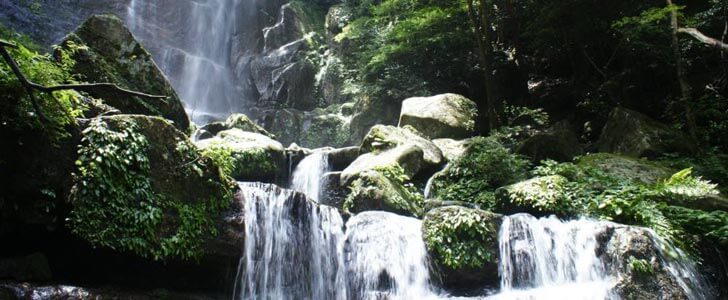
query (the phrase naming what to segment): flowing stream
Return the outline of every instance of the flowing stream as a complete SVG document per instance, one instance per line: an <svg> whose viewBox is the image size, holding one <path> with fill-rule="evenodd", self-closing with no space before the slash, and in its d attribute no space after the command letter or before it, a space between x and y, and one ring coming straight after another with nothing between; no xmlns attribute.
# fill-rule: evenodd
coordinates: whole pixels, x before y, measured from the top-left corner
<svg viewBox="0 0 728 300"><path fill-rule="evenodd" d="M427 254L421 233L422 222L417 219L379 211L364 212L351 217L345 224L338 210L309 200L301 193L261 183L240 183L245 207L246 243L240 264L234 299L447 299L456 298L442 291L430 277ZM481 295L472 299L500 299L515 300L538 299L609 300L620 299L615 289L625 274L624 265L606 247L619 248L632 243L630 232L640 234L652 245L668 246L650 230L607 222L587 220L562 221L554 217L536 218L526 213L504 217L499 233L499 258L500 290L495 294L483 288ZM673 282L680 286L689 299L710 299L711 295L700 280L694 264L687 260L671 260L657 249L660 262ZM320 177L329 167L323 153L313 153L301 162L294 173L292 187L301 192L317 195L321 192ZM608 245L602 240L606 235L611 239Z"/></svg>

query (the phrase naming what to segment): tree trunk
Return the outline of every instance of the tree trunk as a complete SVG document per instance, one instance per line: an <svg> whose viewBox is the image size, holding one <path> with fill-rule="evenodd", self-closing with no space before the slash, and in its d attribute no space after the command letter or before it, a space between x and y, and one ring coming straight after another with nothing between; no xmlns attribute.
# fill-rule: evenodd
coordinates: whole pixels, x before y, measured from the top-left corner
<svg viewBox="0 0 728 300"><path fill-rule="evenodd" d="M467 0L468 10L468 14L472 24L474 33L476 37L478 48L478 53L483 69L483 82L485 90L485 98L480 108L481 114L487 118L487 122L488 130L493 130L497 128L499 124L498 115L496 109L497 94L495 89L496 87L493 74L492 55L492 48L489 29L491 27L486 0ZM477 1L477 10L473 1Z"/></svg>
<svg viewBox="0 0 728 300"><path fill-rule="evenodd" d="M686 73L684 63L681 56L678 33L680 30L676 11L672 10L670 15L672 47L673 54L676 65L676 74L680 88L681 96L679 101L683 107L688 131L692 138L697 138L695 117L689 102L691 96L690 87L687 81ZM667 6L673 6L672 0L666 0Z"/></svg>

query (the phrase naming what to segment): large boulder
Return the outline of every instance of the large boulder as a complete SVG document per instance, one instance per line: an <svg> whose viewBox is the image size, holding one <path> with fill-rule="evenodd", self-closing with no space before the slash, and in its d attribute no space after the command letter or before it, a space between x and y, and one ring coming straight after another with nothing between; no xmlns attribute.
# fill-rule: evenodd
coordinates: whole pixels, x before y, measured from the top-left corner
<svg viewBox="0 0 728 300"><path fill-rule="evenodd" d="M85 125L84 138L79 148L78 169L70 199L72 209L69 217L72 230L93 245L127 251L141 256L162 259L176 257L189 259L204 254L204 244L215 236L214 228L224 211L230 207L235 186L231 180L220 172L220 168L210 159L199 154L187 136L163 118L138 115L119 115L94 119Z"/></svg>
<svg viewBox="0 0 728 300"><path fill-rule="evenodd" d="M605 173L610 176L623 180L641 183L650 185L670 177L677 170L673 170L657 162L615 154L605 153L598 153L594 154L589 154L582 157L576 162L578 166L584 168L595 168Z"/></svg>
<svg viewBox="0 0 728 300"><path fill-rule="evenodd" d="M399 127L409 125L433 139L438 138L448 138L459 139L466 138L474 134L477 115L477 107L475 102L460 95L454 94L443 94L430 97L421 97L409 98L403 101L399 121Z"/></svg>
<svg viewBox="0 0 728 300"><path fill-rule="evenodd" d="M432 265L432 271L436 277L440 279L444 287L452 289L480 289L485 286L498 287L498 256L499 252L498 239L498 233L503 216L481 210L456 206L447 206L434 209L427 212L423 220L423 235Z"/></svg>
<svg viewBox="0 0 728 300"><path fill-rule="evenodd" d="M444 162L444 158L440 149L433 143L424 137L418 132L410 127L403 128L385 125L377 125L372 127L363 140L360 149L361 153L376 153L403 146L411 146L419 149L422 153L420 165L421 169L411 170L416 174L422 171L427 171L434 170Z"/></svg>
<svg viewBox="0 0 728 300"><path fill-rule="evenodd" d="M606 124L596 145L599 151L604 152L618 153L630 156L641 157L652 157L661 155L667 153L678 153L687 154L694 153L696 144L693 140L677 130L665 124L660 123L641 113L621 107L617 107L610 113Z"/></svg>
<svg viewBox="0 0 728 300"><path fill-rule="evenodd" d="M236 128L219 132L216 137L197 141L196 146L207 156L214 157L229 175L239 181L251 181L274 182L283 180L287 174L283 174L284 169L287 173L287 157L283 145L267 136L258 133L248 132Z"/></svg>
<svg viewBox="0 0 728 300"><path fill-rule="evenodd" d="M404 174L411 178L421 169L423 153L421 149L413 145L403 145L395 148L381 152L375 152L363 154L342 171L340 182L342 186L347 186L357 178L361 173L379 168L385 168L395 166L399 166L403 168Z"/></svg>
<svg viewBox="0 0 728 300"><path fill-rule="evenodd" d="M411 184L404 182L397 172L402 172L401 168L395 167L372 169L359 173L356 178L351 184L349 188L350 192L343 205L345 210L354 213L373 210L387 211L403 215L412 216L420 216L422 212L422 196L415 190Z"/></svg>
<svg viewBox="0 0 728 300"><path fill-rule="evenodd" d="M455 161L466 154L468 148L472 142L472 139L457 140L445 138L440 139L435 139L431 141L442 151L443 155L448 162L452 162Z"/></svg>
<svg viewBox="0 0 728 300"><path fill-rule="evenodd" d="M575 157L583 154L583 149L580 144L576 135L569 127L568 122L561 122L556 124L552 127L546 130L536 133L521 143L515 152L530 157L535 162L539 162L546 159L552 159L558 161L570 161Z"/></svg>
<svg viewBox="0 0 728 300"><path fill-rule="evenodd" d="M503 213L509 214L526 212L538 216L544 216L552 214L556 214L560 216L568 216L572 212L574 207L571 202L566 189L567 179L559 175L546 176L533 178L507 186L496 189L497 208Z"/></svg>
<svg viewBox="0 0 728 300"><path fill-rule="evenodd" d="M356 146L349 147L333 149L326 151L327 158L330 165L333 170L343 170L353 162L359 156L360 148Z"/></svg>
<svg viewBox="0 0 728 300"><path fill-rule="evenodd" d="M161 116L174 122L174 126L184 132L188 132L190 123L181 101L169 82L154 61L152 57L134 37L121 20L112 15L97 15L91 17L73 32L67 36L61 44L62 49L70 53L72 58L76 61L72 71L80 76L81 80L92 82L106 82L113 83L123 88L155 95L166 95L167 99L153 99L131 96L109 88L101 87L88 91L91 96L103 99L105 103L127 114L139 114Z"/></svg>

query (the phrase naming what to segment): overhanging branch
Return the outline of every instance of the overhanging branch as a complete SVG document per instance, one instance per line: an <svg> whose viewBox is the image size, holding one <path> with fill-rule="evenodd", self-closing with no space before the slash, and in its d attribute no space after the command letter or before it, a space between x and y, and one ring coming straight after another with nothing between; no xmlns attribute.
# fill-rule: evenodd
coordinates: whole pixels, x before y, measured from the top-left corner
<svg viewBox="0 0 728 300"><path fill-rule="evenodd" d="M678 32L687 34L691 36L697 40L703 43L718 49L724 52L728 52L728 44L714 38L705 35L697 29L693 28L678 28Z"/></svg>

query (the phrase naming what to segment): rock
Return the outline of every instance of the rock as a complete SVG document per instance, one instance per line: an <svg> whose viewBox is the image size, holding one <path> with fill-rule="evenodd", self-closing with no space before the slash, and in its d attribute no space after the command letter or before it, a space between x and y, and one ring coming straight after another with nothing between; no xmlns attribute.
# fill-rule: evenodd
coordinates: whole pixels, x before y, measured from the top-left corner
<svg viewBox="0 0 728 300"><path fill-rule="evenodd" d="M471 203L463 201L446 201L433 199L429 199L424 201L424 211L427 212L442 207L453 206L457 206L469 208L474 209L479 209L478 205Z"/></svg>
<svg viewBox="0 0 728 300"><path fill-rule="evenodd" d="M661 180L669 178L675 171L657 162L650 161L645 159L634 158L616 154L602 153L597 153L584 156L578 160L577 165L581 167L592 167L600 170L611 176L625 180L647 184L654 184Z"/></svg>
<svg viewBox="0 0 728 300"><path fill-rule="evenodd" d="M360 98L355 104L353 109L356 113L351 117L350 128L351 135L349 140L351 144L360 144L363 139L372 127L378 124L395 125L397 122L399 116L400 104L393 101L386 101L379 99Z"/></svg>
<svg viewBox="0 0 728 300"><path fill-rule="evenodd" d="M354 162L359 155L360 151L360 146L352 146L350 147L340 148L327 151L328 161L330 165L333 170L342 170Z"/></svg>
<svg viewBox="0 0 728 300"><path fill-rule="evenodd" d="M343 208L344 201L348 193L348 188L343 187L339 184L341 175L341 172L328 172L323 175L322 183L324 193L319 201L320 204L338 208Z"/></svg>
<svg viewBox="0 0 728 300"><path fill-rule="evenodd" d="M346 25L350 22L351 16L351 12L349 8L345 5L341 4L337 4L330 7L328 12L326 16L325 23L326 32L329 43L335 42L335 36L341 33Z"/></svg>
<svg viewBox="0 0 728 300"><path fill-rule="evenodd" d="M251 181L274 182L284 179L287 175L287 157L284 149L281 143L261 134L250 132L246 132L239 129L231 129L220 132L215 137L198 141L194 144L205 153L215 155L215 153L225 153L229 152L229 155L216 155L227 159L231 168L229 175L239 181Z"/></svg>
<svg viewBox="0 0 728 300"><path fill-rule="evenodd" d="M456 160L464 155L472 141L472 139L456 140L444 138L442 139L435 139L431 141L442 151L444 157L450 162L456 161Z"/></svg>
<svg viewBox="0 0 728 300"><path fill-rule="evenodd" d="M274 138L274 136L249 118L248 116L244 114L237 113L229 116L226 120L224 124L227 129L239 129L243 131L255 133L264 135L271 138Z"/></svg>
<svg viewBox="0 0 728 300"><path fill-rule="evenodd" d="M440 138L445 138L462 139L474 135L477 115L477 107L475 102L460 95L454 94L443 94L430 97L420 97L410 98L403 101L399 121L399 126L402 127L409 125L433 139Z"/></svg>
<svg viewBox="0 0 728 300"><path fill-rule="evenodd" d="M26 256L22 257L4 258L0 258L0 278L17 280L18 281L29 281L42 282L52 280L52 274L46 258L44 254L36 252Z"/></svg>
<svg viewBox="0 0 728 300"><path fill-rule="evenodd" d="M434 170L444 162L444 159L441 151L435 144L423 137L416 131L408 127L402 128L384 125L376 125L370 129L369 133L364 138L361 145L361 153L378 152L384 151L404 145L410 145L421 150L422 154L420 166L422 168L407 170L415 173L410 176L417 175L420 171Z"/></svg>
<svg viewBox="0 0 728 300"><path fill-rule="evenodd" d="M569 127L568 122L561 122L556 124L552 127L546 130L536 133L521 143L515 152L530 157L535 162L539 162L546 159L550 159L563 162L570 161L575 157L583 154L583 149L578 140L577 136Z"/></svg>
<svg viewBox="0 0 728 300"><path fill-rule="evenodd" d="M312 148L317 148L326 146L337 147L341 147L349 145L349 118L342 116L339 109L341 105L333 105L324 109L316 109L312 111L303 111L295 109L256 109L251 113L251 117L257 120L283 144L298 143L303 147Z"/></svg>
<svg viewBox="0 0 728 300"><path fill-rule="evenodd" d="M687 267L689 263L675 261L667 262L673 258L664 257L665 253L658 244L659 239L651 232L643 228L629 226L617 225L612 229L611 236L602 237L602 239L608 239L603 246L608 264L613 272L620 274L615 290L622 299L690 299L672 274L670 269L675 267L669 264L683 264ZM693 290L699 293L695 299L709 299L710 290L704 286L694 286ZM701 277L696 273L691 276ZM665 245L665 247L671 248L673 246Z"/></svg>
<svg viewBox="0 0 728 300"><path fill-rule="evenodd" d="M545 216L553 214L561 216L569 216L573 209L573 207L567 194L566 187L568 180L560 175L553 175L533 178L507 186L496 189L497 206L501 209L503 214L510 214L526 212L536 216Z"/></svg>
<svg viewBox="0 0 728 300"><path fill-rule="evenodd" d="M187 292L183 293L171 292L161 289L142 291L128 289L110 288L89 288L65 285L36 285L28 283L0 283L0 299L67 299L71 300L82 299L109 300L128 299L148 300L161 299L200 300L207 300L220 299L214 295L195 294Z"/></svg>
<svg viewBox="0 0 728 300"><path fill-rule="evenodd" d="M434 209L427 212L423 220L423 234L428 252L432 265L431 270L435 278L439 278L445 288L462 290L467 289L481 289L485 286L498 287L498 233L503 216L481 210L455 206L447 206Z"/></svg>
<svg viewBox="0 0 728 300"><path fill-rule="evenodd" d="M198 140L206 139L211 138L218 134L219 132L230 129L224 122L213 122L205 125L197 129L193 136Z"/></svg>
<svg viewBox="0 0 728 300"><path fill-rule="evenodd" d="M119 251L124 250L144 257L167 258L171 256L189 258L202 251L202 245L214 236L208 229L230 205L235 186L231 179L223 175L217 165L210 159L199 154L187 136L163 118L138 115L119 115L94 119L85 130L85 138L80 147L78 167L83 171L78 173L69 201L73 205L70 217L70 225L74 232L94 245L111 247ZM166 252L164 246L180 244L174 253ZM194 225L187 223L193 214L195 219Z"/></svg>
<svg viewBox="0 0 728 300"><path fill-rule="evenodd" d="M610 113L606 124L596 145L599 151L604 152L618 153L630 156L641 157L653 157L668 153L672 153L691 154L695 152L695 148L696 142L689 138L679 131L672 128L665 124L660 123L641 113L631 110L625 108L617 107Z"/></svg>
<svg viewBox="0 0 728 300"><path fill-rule="evenodd" d="M420 170L423 162L422 159L423 153L421 149L413 145L409 144L396 147L393 149L380 152L367 153L360 156L352 163L342 171L340 183L343 186L347 186L353 182L357 177L361 173L378 168L384 168L398 165L404 169L404 173L411 178Z"/></svg>
<svg viewBox="0 0 728 300"><path fill-rule="evenodd" d="M91 96L103 99L104 103L110 105L126 114L140 114L164 117L174 122L175 127L183 132L188 132L190 123L181 101L169 82L153 60L151 56L133 36L120 19L112 15L97 15L89 18L75 31L67 36L61 44L63 49L70 50L71 56L76 62L72 71L88 82L108 82L116 84L120 87L149 94L169 96L165 99L151 99L131 96L106 88L98 88L88 92Z"/></svg>
<svg viewBox="0 0 728 300"><path fill-rule="evenodd" d="M403 184L384 175L384 172L377 169L372 170L370 169L357 174L356 178L349 186L350 192L344 203L344 209L349 212L354 213L375 210L386 211L408 216L420 216L422 212L422 198L411 190L406 188Z"/></svg>

